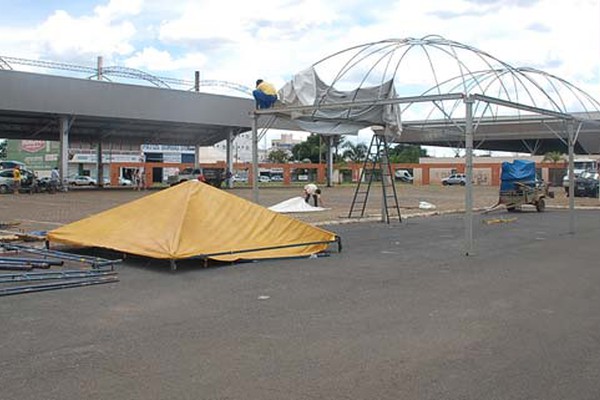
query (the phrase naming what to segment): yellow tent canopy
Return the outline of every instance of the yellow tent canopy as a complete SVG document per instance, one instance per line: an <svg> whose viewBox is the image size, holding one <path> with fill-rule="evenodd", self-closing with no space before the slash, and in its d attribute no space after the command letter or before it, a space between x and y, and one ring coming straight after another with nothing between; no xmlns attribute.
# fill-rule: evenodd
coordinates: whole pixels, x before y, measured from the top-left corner
<svg viewBox="0 0 600 400"><path fill-rule="evenodd" d="M337 236L333 233L280 214L199 181L189 181L184 183L58 228L48 233L48 241L79 246L105 248L147 257L173 260L195 257L209 258L221 261L306 256L326 250L328 244L337 240Z"/></svg>

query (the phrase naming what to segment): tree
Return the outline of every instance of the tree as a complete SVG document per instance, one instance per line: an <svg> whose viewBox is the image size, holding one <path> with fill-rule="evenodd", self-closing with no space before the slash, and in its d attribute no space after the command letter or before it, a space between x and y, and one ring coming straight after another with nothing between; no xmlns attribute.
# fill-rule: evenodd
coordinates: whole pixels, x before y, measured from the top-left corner
<svg viewBox="0 0 600 400"><path fill-rule="evenodd" d="M0 139L0 159L6 158L7 154L7 140L5 139Z"/></svg>
<svg viewBox="0 0 600 400"><path fill-rule="evenodd" d="M389 150L389 161L393 163L418 163L420 157L428 157L427 150L415 145L399 144Z"/></svg>
<svg viewBox="0 0 600 400"><path fill-rule="evenodd" d="M564 161L564 155L559 151L552 151L545 154L543 160L541 161L545 162L549 161L555 164L559 162Z"/></svg>
<svg viewBox="0 0 600 400"><path fill-rule="evenodd" d="M326 156L326 146L324 142L320 143L320 136L315 134L308 136L306 141L300 143L293 146L292 151L293 156L294 160L298 161L302 161L308 159L313 163L318 163L322 159L324 160Z"/></svg>
<svg viewBox="0 0 600 400"><path fill-rule="evenodd" d="M342 148L346 150L342 153L342 158L345 160L355 162L360 162L364 161L367 155L368 149L367 145L363 143L359 143L355 144L350 141L346 141L342 144Z"/></svg>
<svg viewBox="0 0 600 400"><path fill-rule="evenodd" d="M273 163L286 163L288 162L290 157L287 151L286 151L282 149L275 149L268 153L267 160Z"/></svg>

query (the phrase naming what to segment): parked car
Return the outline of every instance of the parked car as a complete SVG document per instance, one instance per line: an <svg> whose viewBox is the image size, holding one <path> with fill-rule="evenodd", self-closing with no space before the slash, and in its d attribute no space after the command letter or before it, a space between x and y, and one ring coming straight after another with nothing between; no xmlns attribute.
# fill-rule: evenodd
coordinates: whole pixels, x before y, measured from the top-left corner
<svg viewBox="0 0 600 400"><path fill-rule="evenodd" d="M233 182L237 182L246 183L248 182L248 180L247 176L234 175L232 178L233 180Z"/></svg>
<svg viewBox="0 0 600 400"><path fill-rule="evenodd" d="M97 185L97 181L93 178L92 178L88 176L78 175L68 179L67 181L69 185L78 186L95 186Z"/></svg>
<svg viewBox="0 0 600 400"><path fill-rule="evenodd" d="M407 183L412 183L413 181L413 177L408 170L402 169L400 169L395 171L394 176L395 176L395 180Z"/></svg>
<svg viewBox="0 0 600 400"><path fill-rule="evenodd" d="M575 186L574 193L575 197L598 197L599 183L599 174L592 172L585 172L575 179Z"/></svg>
<svg viewBox="0 0 600 400"><path fill-rule="evenodd" d="M273 182L283 182L283 176L279 175L274 175L270 177L270 180Z"/></svg>
<svg viewBox="0 0 600 400"><path fill-rule="evenodd" d="M7 169L12 169L18 166L22 169L27 169L27 165L23 163L18 161L6 160L2 160L4 161L0 161L0 170Z"/></svg>
<svg viewBox="0 0 600 400"><path fill-rule="evenodd" d="M260 175L258 179L258 182L265 183L271 182L271 178L268 176L264 175Z"/></svg>
<svg viewBox="0 0 600 400"><path fill-rule="evenodd" d="M33 172L24 168L20 168L21 170L21 191L31 193L37 190L37 178ZM13 192L14 190L13 168L8 169L0 170L0 193L4 194L5 193Z"/></svg>
<svg viewBox="0 0 600 400"><path fill-rule="evenodd" d="M122 186L129 186L133 185L133 184L132 180L123 177L119 177L118 182L119 185Z"/></svg>
<svg viewBox="0 0 600 400"><path fill-rule="evenodd" d="M173 186L189 180L199 179L215 187L220 188L222 184L224 175L224 170L220 168L185 168L176 175L170 176L167 179L167 183L171 186Z"/></svg>
<svg viewBox="0 0 600 400"><path fill-rule="evenodd" d="M459 185L463 186L466 185L466 175L464 174L453 174L448 177L442 179L442 185L446 186L451 185Z"/></svg>

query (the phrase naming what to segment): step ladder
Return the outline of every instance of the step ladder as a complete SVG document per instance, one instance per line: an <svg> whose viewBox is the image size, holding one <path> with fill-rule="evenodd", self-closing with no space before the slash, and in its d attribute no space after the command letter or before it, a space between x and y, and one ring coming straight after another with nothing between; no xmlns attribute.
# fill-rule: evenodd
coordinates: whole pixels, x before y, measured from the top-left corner
<svg viewBox="0 0 600 400"><path fill-rule="evenodd" d="M381 176L382 198L382 222L390 223L391 220L397 218L400 223L402 220L392 170L389 160L389 146L385 134L373 134L356 189L353 198L348 216L348 218L363 218L371 189L374 179L375 171L379 171Z"/></svg>

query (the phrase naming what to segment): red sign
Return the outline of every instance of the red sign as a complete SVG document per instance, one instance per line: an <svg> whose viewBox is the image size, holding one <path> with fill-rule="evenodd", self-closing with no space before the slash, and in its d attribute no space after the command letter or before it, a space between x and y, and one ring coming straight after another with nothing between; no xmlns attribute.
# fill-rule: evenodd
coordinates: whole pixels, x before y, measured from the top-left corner
<svg viewBox="0 0 600 400"><path fill-rule="evenodd" d="M45 148L46 144L46 142L42 140L22 140L21 143L21 148L22 150L30 153L34 153L39 151Z"/></svg>

